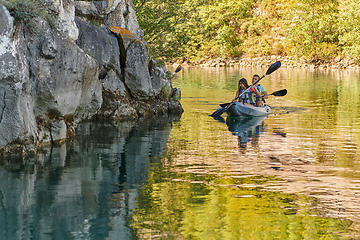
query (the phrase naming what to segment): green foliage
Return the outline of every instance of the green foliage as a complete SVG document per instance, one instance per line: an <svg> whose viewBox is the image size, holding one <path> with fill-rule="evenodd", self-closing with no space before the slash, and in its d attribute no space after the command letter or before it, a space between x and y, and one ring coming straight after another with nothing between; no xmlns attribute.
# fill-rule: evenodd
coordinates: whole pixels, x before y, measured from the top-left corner
<svg viewBox="0 0 360 240"><path fill-rule="evenodd" d="M288 36L288 40L292 42L293 48L290 50L297 55L301 55L310 60L310 61L325 60L337 54L338 32L338 4L336 0L299 0L297 6L293 9L295 10L291 16L291 21L288 22L290 30Z"/></svg>
<svg viewBox="0 0 360 240"><path fill-rule="evenodd" d="M360 16L359 14L360 10L360 2L356 0L351 0L347 1L343 1L344 6L342 7L343 11L341 13L341 23L339 27L339 31L341 34L339 38L339 42L341 46L343 46L344 50L344 54L352 56L356 56L360 55Z"/></svg>
<svg viewBox="0 0 360 240"><path fill-rule="evenodd" d="M157 58L162 57L166 58L179 57L190 59L238 56L294 55L305 59L311 62L331 60L339 56L357 57L360 53L360 14L360 2L355 0L230 0L134 0L140 26L144 29L146 39L149 43L152 55Z"/></svg>
<svg viewBox="0 0 360 240"><path fill-rule="evenodd" d="M34 31L35 29L35 25L32 19L39 15L38 14L38 9L36 5L30 0L10 0L8 5L6 5L11 15L17 20L23 22L27 26L30 31Z"/></svg>
<svg viewBox="0 0 360 240"><path fill-rule="evenodd" d="M34 32L36 31L36 22L33 20L37 17L40 17L48 20L50 24L54 24L55 22L54 18L46 13L46 11L43 6L44 6L43 2L34 0L10 0L6 1L2 1L4 5L5 6L6 6L10 13L17 21L22 22L23 22L28 29L29 31Z"/></svg>
<svg viewBox="0 0 360 240"><path fill-rule="evenodd" d="M176 57L184 55L183 49L178 47L188 44L191 39L188 32L191 32L193 17L197 17L195 11L197 5L197 1L173 0L135 0L133 1L137 15L138 21L143 30L152 52L152 55L156 58L160 56L169 57Z"/></svg>

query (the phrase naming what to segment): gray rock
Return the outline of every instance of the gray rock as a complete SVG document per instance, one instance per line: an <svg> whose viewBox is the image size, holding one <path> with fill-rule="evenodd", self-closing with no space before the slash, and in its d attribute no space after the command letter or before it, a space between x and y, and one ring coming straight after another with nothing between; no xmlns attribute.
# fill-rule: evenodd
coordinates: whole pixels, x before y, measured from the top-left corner
<svg viewBox="0 0 360 240"><path fill-rule="evenodd" d="M65 38L55 30L50 27L44 20L36 19L38 32L34 33L24 32L21 23L17 27L17 34L13 34L14 23L5 8L0 5L0 21L5 27L6 31L2 31L0 36L1 42L0 62L6 62L0 66L0 149L9 145L26 150L33 151L43 142L61 141L66 138L67 134L72 133L79 122L94 115L100 107L102 102L102 86L98 79L98 69L96 61L87 55L75 44Z"/></svg>
<svg viewBox="0 0 360 240"><path fill-rule="evenodd" d="M131 32L136 34L142 38L143 37L143 33L139 26L133 4L131 0L124 0L120 1L114 1L114 3L109 5L113 5L112 6L107 8L112 9L107 15L106 21L104 23L107 27L116 26L118 26L126 29Z"/></svg>
<svg viewBox="0 0 360 240"><path fill-rule="evenodd" d="M130 89L132 96L138 99L148 99L156 95L151 82L151 78L148 69L148 50L145 43L142 41L138 41L134 40L129 46L126 50L126 59L125 78L125 82L126 86Z"/></svg>
<svg viewBox="0 0 360 240"><path fill-rule="evenodd" d="M39 147L45 143L61 143L68 137L75 134L75 128L81 121L94 117L103 119L122 120L143 118L170 113L182 114L183 110L180 103L164 97L171 93L172 87L165 68L157 67L155 62L148 63L149 49L137 22L132 0L96 1L68 1L65 5L59 0L45 0L44 5L55 19L50 23L40 17L33 19L36 31L28 31L21 21L15 21L6 8L0 4L0 153L9 152L16 153L36 152ZM75 7L77 13L84 19L94 19L103 24L100 28L80 19L75 19ZM111 26L108 31L104 26Z"/></svg>
<svg viewBox="0 0 360 240"><path fill-rule="evenodd" d="M121 46L120 48L121 54L126 58L121 62L123 62L124 76L124 82L127 88L129 89L132 96L133 97L140 100L145 100L154 97L155 93L152 87L150 74L148 67L148 45L142 38L135 34L123 28L114 26L109 29L116 35Z"/></svg>
<svg viewBox="0 0 360 240"><path fill-rule="evenodd" d="M16 35L14 31L14 20L4 6L0 5L0 22L1 26L0 35L0 149L5 146L15 143L26 143L29 148L35 148L33 144L37 138L37 130L35 117L32 112L32 105L30 101L31 99L23 88L25 81L29 75L27 71L28 71L22 51L22 46L24 43L21 26L19 27ZM17 41L12 40L17 37ZM33 143L28 143L29 140Z"/></svg>
<svg viewBox="0 0 360 240"><path fill-rule="evenodd" d="M57 51L57 46L55 41L53 35L49 30L47 34L45 34L42 44L41 51L42 56L47 59L52 59L56 57Z"/></svg>
<svg viewBox="0 0 360 240"><path fill-rule="evenodd" d="M67 131L67 127L65 122L64 120L60 120L58 121L53 121L51 125L51 130L50 135L51 133L51 139L52 143L59 143L65 140L66 138Z"/></svg>
<svg viewBox="0 0 360 240"><path fill-rule="evenodd" d="M17 63L16 54L16 48L15 44L12 39L14 32L14 19L7 10L4 6L0 5L0 79L5 80L15 79L17 75L16 68Z"/></svg>
<svg viewBox="0 0 360 240"><path fill-rule="evenodd" d="M74 3L76 15L79 16L84 16L91 17L98 16L100 12L95 4L97 2L89 1L75 1Z"/></svg>
<svg viewBox="0 0 360 240"><path fill-rule="evenodd" d="M130 120L138 118L137 112L132 105L129 100L130 96L124 84L119 77L114 71L110 71L107 75L102 81L103 89L103 103L101 108L97 116L98 119L126 120Z"/></svg>
<svg viewBox="0 0 360 240"><path fill-rule="evenodd" d="M49 60L40 57L38 51L41 40L37 40L34 35L29 37L30 42L27 47L29 54L29 65L31 72L31 76L29 80L32 90L31 94L34 99L35 104L34 109L35 114L42 116L51 113L57 117L61 117L69 115L77 115L79 121L92 115L91 112L95 113L100 107L102 101L101 92L101 84L98 80L98 71L97 62L92 58L88 56L74 43L62 40L60 36L54 34L56 37L55 41L58 48L58 53L54 59Z"/></svg>
<svg viewBox="0 0 360 240"><path fill-rule="evenodd" d="M114 93L126 98L130 98L130 95L129 95L123 82L121 81L119 76L112 70L110 70L105 78L101 80L103 86L103 90L115 92Z"/></svg>
<svg viewBox="0 0 360 240"><path fill-rule="evenodd" d="M160 94L164 97L170 97L172 92L172 88L171 83L168 77L168 72L166 68L164 67L157 67L155 61L151 59L149 63L149 70L151 78L151 82L155 95L160 95Z"/></svg>
<svg viewBox="0 0 360 240"><path fill-rule="evenodd" d="M110 34L91 24L76 18L75 21L77 26L79 30L79 37L76 41L76 43L79 47L83 49L85 53L91 56L96 59L99 65L99 74L100 78L104 78L109 70L114 70L117 74L121 74L120 65L120 54L118 42L115 36Z"/></svg>

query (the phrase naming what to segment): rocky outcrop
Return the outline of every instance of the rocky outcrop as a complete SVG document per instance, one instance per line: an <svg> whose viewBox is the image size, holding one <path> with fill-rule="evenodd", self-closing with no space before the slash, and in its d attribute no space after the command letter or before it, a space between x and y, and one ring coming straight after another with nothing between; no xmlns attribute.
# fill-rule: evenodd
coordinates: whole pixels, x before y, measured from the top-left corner
<svg viewBox="0 0 360 240"><path fill-rule="evenodd" d="M46 10L47 15L31 19L32 29L18 15L16 20L8 11L17 7L4 1L0 5L0 153L18 153L35 152L44 143L58 143L75 134L75 127L84 119L109 119L117 121L149 117L155 115L162 115L170 113L181 114L183 110L179 102L169 98L172 88L166 68L157 67L154 61L148 62L148 48L138 24L131 0L99 1L55 1L47 0L40 6ZM100 24L90 24L95 20Z"/></svg>
<svg viewBox="0 0 360 240"><path fill-rule="evenodd" d="M148 47L146 42L137 35L132 33L124 28L114 26L109 28L117 37L122 47L120 49L124 59L123 61L124 73L123 79L125 83L128 87L131 94L137 98L141 99L145 99L153 96L154 94L152 87L150 75L147 62L148 62Z"/></svg>

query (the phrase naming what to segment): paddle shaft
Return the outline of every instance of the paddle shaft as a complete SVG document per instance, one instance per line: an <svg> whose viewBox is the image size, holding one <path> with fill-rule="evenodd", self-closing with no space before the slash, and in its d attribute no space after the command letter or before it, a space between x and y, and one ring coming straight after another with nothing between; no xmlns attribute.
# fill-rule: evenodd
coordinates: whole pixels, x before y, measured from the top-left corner
<svg viewBox="0 0 360 240"><path fill-rule="evenodd" d="M235 101L239 98L252 87L256 85L259 81L267 75L268 75L275 71L279 68L280 68L281 64L281 63L282 62L278 61L276 62L270 66L265 74L255 82L252 84L251 84L249 88L248 88L241 94L237 97L236 96Z"/></svg>
<svg viewBox="0 0 360 240"><path fill-rule="evenodd" d="M260 80L266 76L266 74L264 74L264 75L251 85L250 86L249 88L248 88L244 91L239 96L235 98L235 101L239 98L252 87L256 85ZM233 103L233 102L224 108L226 109L224 110L227 110Z"/></svg>
<svg viewBox="0 0 360 240"><path fill-rule="evenodd" d="M281 66L281 62L279 61L277 61L269 67L266 73L260 78L257 81L250 85L250 87L245 90L245 91L235 98L233 102L229 104L224 108L219 109L217 110L212 114L210 115L213 117L217 117L219 116L227 110L233 103L234 102L239 98L252 87L256 85L259 81L267 75L268 75L277 70Z"/></svg>
<svg viewBox="0 0 360 240"><path fill-rule="evenodd" d="M287 90L285 89L281 90L279 90L274 92L270 94L267 94L262 97L264 97L272 95L277 96L279 97L284 96L287 94ZM219 105L223 108L232 103L224 103Z"/></svg>
<svg viewBox="0 0 360 240"><path fill-rule="evenodd" d="M251 88L257 84L260 80L266 76L266 74L265 74L255 82L252 84L251 84L249 88L248 88L244 91L237 97L236 96L235 101L239 98L246 92Z"/></svg>

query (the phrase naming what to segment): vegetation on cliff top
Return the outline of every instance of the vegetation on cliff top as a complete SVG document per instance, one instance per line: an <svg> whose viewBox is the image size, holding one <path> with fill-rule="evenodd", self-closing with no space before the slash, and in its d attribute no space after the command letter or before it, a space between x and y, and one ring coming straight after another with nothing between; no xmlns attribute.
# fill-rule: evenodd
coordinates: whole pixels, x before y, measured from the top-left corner
<svg viewBox="0 0 360 240"><path fill-rule="evenodd" d="M357 58L360 54L360 2L356 0L133 0L140 26L144 30L146 39L150 45L151 53L154 57L177 58L181 57L191 60L206 58L247 56L251 57L272 55L293 56L304 58L309 62L330 61L338 57Z"/></svg>
<svg viewBox="0 0 360 240"><path fill-rule="evenodd" d="M56 23L55 17L50 14L46 11L45 4L43 0L0 0L0 4L4 5L8 9L10 13L15 19L16 21L23 22L25 26L29 31L33 32L37 31L36 23L34 19L37 17L39 17L47 20L50 24L55 25Z"/></svg>

